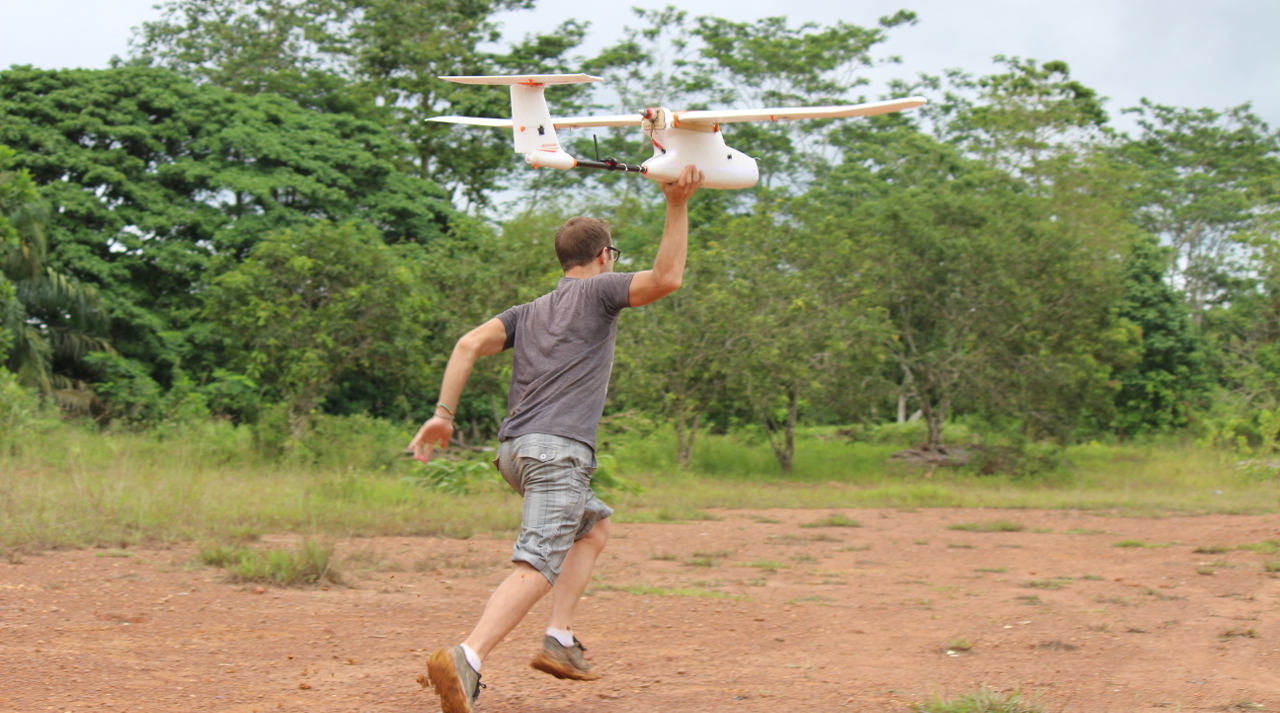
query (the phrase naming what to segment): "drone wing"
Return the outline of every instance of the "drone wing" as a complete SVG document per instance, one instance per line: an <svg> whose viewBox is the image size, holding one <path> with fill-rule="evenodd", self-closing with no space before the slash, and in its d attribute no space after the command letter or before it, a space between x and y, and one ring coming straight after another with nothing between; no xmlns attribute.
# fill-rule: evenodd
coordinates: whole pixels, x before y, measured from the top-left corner
<svg viewBox="0 0 1280 713"><path fill-rule="evenodd" d="M426 120L435 122L483 126L490 127L512 129L512 119L472 117L450 115L444 116L432 117Z"/></svg>
<svg viewBox="0 0 1280 713"><path fill-rule="evenodd" d="M591 83L605 81L600 77L580 73L578 74L541 74L507 75L500 76L492 75L440 76L439 78L448 81L457 83L479 85L518 85L533 86L557 84Z"/></svg>
<svg viewBox="0 0 1280 713"><path fill-rule="evenodd" d="M586 116L561 118L553 118L552 123L556 129L569 129L591 127L616 127L639 126L642 120L637 113L626 115ZM510 129L513 125L510 119L457 116L450 115L446 116L430 117L429 121Z"/></svg>
<svg viewBox="0 0 1280 713"><path fill-rule="evenodd" d="M632 114L595 116L583 116L559 118L552 119L556 128L617 127L640 126L642 119L638 112Z"/></svg>
<svg viewBox="0 0 1280 713"><path fill-rule="evenodd" d="M694 110L673 112L672 125L678 128L689 125L710 126L720 123L755 121L787 121L791 120L867 116L889 113L915 108L926 104L927 100L921 97L909 98L842 106L774 108L735 110Z"/></svg>

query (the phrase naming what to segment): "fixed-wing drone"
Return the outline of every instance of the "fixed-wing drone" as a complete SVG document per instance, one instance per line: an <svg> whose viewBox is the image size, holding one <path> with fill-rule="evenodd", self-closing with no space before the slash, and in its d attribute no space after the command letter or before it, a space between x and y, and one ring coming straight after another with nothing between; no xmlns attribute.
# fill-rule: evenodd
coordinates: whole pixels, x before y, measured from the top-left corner
<svg viewBox="0 0 1280 713"><path fill-rule="evenodd" d="M532 166L562 169L587 168L637 173L659 182L675 181L684 165L693 164L705 173L705 187L724 189L749 188L759 180L756 160L726 145L719 126L724 123L752 121L775 121L879 115L918 107L927 103L925 98L915 97L854 105L814 107L676 111L666 108L647 108L637 114L552 118L543 93L547 85L598 82L604 79L584 74L533 74L508 76L445 76L440 79L466 84L510 85L512 119L453 116L433 117L431 121L512 129L515 149ZM560 146L556 129L591 127L620 127L639 126L654 145L654 155L639 165L628 165L611 158L590 160L574 158Z"/></svg>

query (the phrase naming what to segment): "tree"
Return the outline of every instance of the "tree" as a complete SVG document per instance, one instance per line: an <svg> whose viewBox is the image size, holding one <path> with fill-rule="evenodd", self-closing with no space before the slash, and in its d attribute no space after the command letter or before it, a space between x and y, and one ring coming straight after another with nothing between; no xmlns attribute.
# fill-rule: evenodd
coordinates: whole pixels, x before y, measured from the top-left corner
<svg viewBox="0 0 1280 713"><path fill-rule="evenodd" d="M452 127L425 120L444 113L499 116L510 112L506 96L489 88L452 84L439 76L563 71L563 56L585 38L585 25L569 20L551 34L529 37L511 44L505 52L488 52L482 47L503 39L493 14L534 7L532 0L298 0L171 0L163 5L163 19L142 25L132 41L133 63L160 66L246 94L277 92L305 106L372 119L389 127L401 140L398 157L402 167L448 188L476 206L483 205L501 177L516 165L511 159L509 137L487 129Z"/></svg>
<svg viewBox="0 0 1280 713"><path fill-rule="evenodd" d="M891 122L846 161L795 213L811 223L810 232L834 235L836 241L848 241L865 262L857 274L884 307L892 332L882 345L895 366L887 374L920 410L928 427L928 448L942 449L942 424L961 408L999 421L1018 420L1031 437L1062 433L1091 402L1066 400L1090 393L1095 403L1109 373L1109 357L1127 337L1111 317L1125 235L1095 190L1106 181L1058 176L1048 183L1062 193L1034 196L1021 181L980 161L963 158L956 149Z"/></svg>
<svg viewBox="0 0 1280 713"><path fill-rule="evenodd" d="M852 92L869 81L859 73L882 62L897 62L897 58L875 59L871 50L887 38L886 30L915 21L915 14L905 11L881 19L879 28L866 28L841 21L829 26L810 22L791 27L785 17L763 18L751 23L737 23L711 16L690 17L687 13L669 5L661 10L634 10L644 25L627 29L623 39L588 62L591 70L602 73L609 81L606 89L617 94L616 111L630 111L646 106L667 106L671 108L748 107L851 103L860 99ZM733 124L730 140L733 146L759 158L762 187L800 188L831 159L826 133L839 123L824 121ZM649 150L648 142L615 134L609 149L625 156ZM605 176L602 181L619 180Z"/></svg>
<svg viewBox="0 0 1280 713"><path fill-rule="evenodd" d="M387 246L375 228L348 223L340 226L323 223L276 232L260 242L242 264L214 279L203 315L234 336L233 358L239 369L266 387L284 404L291 435L299 439L306 432L311 415L324 403L332 388L346 374L360 369L385 368L398 375L401 393L412 393L426 384L420 346L428 337L425 317L431 314L432 300L424 284L421 247L411 244Z"/></svg>
<svg viewBox="0 0 1280 713"><path fill-rule="evenodd" d="M611 404L657 414L672 422L676 439L676 461L682 469L690 466L697 437L716 401L724 399L733 352L755 348L747 325L734 311L735 305L724 278L734 258L719 241L704 241L694 233L694 254L687 267L681 290L641 309L623 312L614 382L610 395Z"/></svg>
<svg viewBox="0 0 1280 713"><path fill-rule="evenodd" d="M1193 321L1198 325L1206 308L1217 302L1233 300L1232 281L1248 270L1251 250L1245 238L1269 225L1270 217L1280 210L1280 131L1273 131L1245 105L1221 111L1169 107L1144 100L1139 107L1127 110L1137 116L1142 133L1119 148L1120 156L1141 171L1141 192L1135 202L1135 222L1173 248L1172 272L1191 307Z"/></svg>
<svg viewBox="0 0 1280 713"><path fill-rule="evenodd" d="M0 323L3 327L0 356L9 371L17 375L19 383L54 397L63 405L85 408L92 394L74 369L90 351L109 351L111 346L100 337L107 324L106 313L95 289L44 266L47 249L45 230L49 212L27 170L9 170L16 154L7 147L0 145Z"/></svg>
<svg viewBox="0 0 1280 713"><path fill-rule="evenodd" d="M162 385L170 378L161 365L172 363L170 347L191 344L189 371L201 375L213 368L223 348L220 337L199 321L200 293L213 274L237 264L267 232L319 221L365 220L377 228L385 241L429 243L444 234L453 213L439 187L399 172L393 161L395 140L376 125L341 115L320 115L274 95L243 96L212 85L198 85L165 70L134 67L99 71L17 68L0 73L0 139L17 149L16 166L29 171L46 201L60 210L50 215L48 267L97 289L112 318L109 340L125 356L151 366ZM176 341L161 336L170 331L182 336Z"/></svg>
<svg viewBox="0 0 1280 713"><path fill-rule="evenodd" d="M1115 426L1122 434L1133 435L1187 425L1195 401L1207 390L1207 345L1191 322L1189 308L1183 297L1165 281L1171 249L1160 246L1152 235L1137 244L1127 260L1124 277L1125 293L1119 316L1141 329L1141 360L1114 376L1119 386L1116 396L1117 421Z"/></svg>

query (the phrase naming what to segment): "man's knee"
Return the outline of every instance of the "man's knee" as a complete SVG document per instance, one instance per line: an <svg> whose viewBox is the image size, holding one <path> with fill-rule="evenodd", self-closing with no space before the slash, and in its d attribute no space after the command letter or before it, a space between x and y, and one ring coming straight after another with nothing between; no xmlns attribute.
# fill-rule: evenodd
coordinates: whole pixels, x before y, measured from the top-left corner
<svg viewBox="0 0 1280 713"><path fill-rule="evenodd" d="M592 528L582 539L587 541L594 546L603 548L609 539L611 531L611 522L609 518L605 518L596 522Z"/></svg>

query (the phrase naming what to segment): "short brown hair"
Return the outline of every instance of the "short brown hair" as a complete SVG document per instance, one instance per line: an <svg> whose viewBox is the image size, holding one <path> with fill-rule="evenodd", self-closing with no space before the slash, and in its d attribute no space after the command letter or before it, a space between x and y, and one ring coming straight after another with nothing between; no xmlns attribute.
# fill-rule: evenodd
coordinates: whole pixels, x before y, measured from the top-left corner
<svg viewBox="0 0 1280 713"><path fill-rule="evenodd" d="M555 248L557 256L563 269L568 270L574 267L589 264L603 249L612 244L609 224L604 221L584 216L576 216L566 221L557 231L555 238Z"/></svg>

